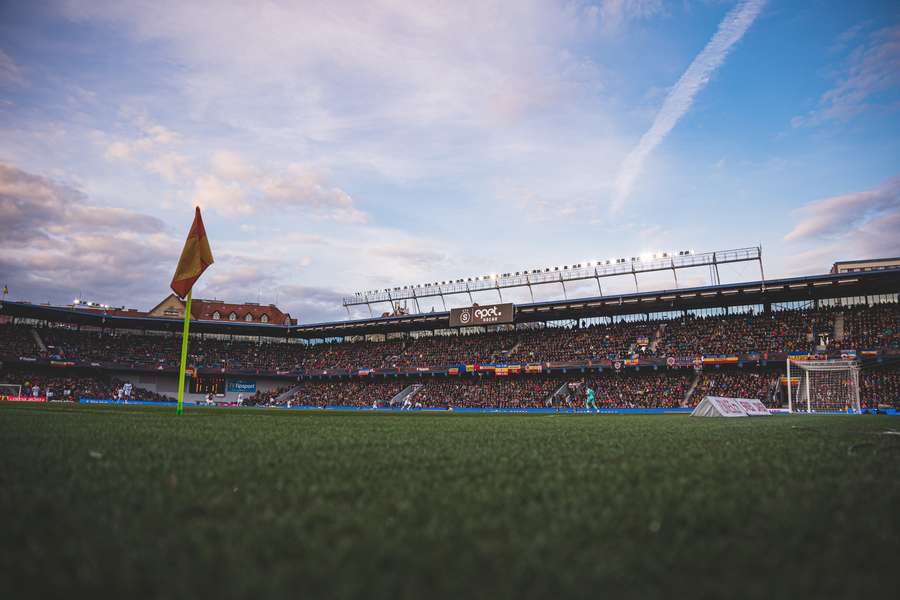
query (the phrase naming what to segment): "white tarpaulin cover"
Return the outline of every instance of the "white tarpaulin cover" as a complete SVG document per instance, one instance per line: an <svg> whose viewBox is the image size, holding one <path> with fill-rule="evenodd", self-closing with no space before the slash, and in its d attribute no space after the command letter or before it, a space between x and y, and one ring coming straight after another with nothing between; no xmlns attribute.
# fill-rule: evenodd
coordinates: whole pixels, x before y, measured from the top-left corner
<svg viewBox="0 0 900 600"><path fill-rule="evenodd" d="M759 416L769 416L770 414L763 404L757 399L742 399L708 396L706 396L697 406L690 416L716 417L736 417Z"/></svg>
<svg viewBox="0 0 900 600"><path fill-rule="evenodd" d="M757 399L746 399L740 398L735 400L740 404L747 414L749 416L771 416L771 414L762 402Z"/></svg>

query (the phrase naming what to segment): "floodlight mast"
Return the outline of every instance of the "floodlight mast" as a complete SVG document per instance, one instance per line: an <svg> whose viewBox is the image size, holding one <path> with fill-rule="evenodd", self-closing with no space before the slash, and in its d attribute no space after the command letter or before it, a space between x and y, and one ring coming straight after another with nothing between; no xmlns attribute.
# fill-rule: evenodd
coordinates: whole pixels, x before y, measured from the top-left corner
<svg viewBox="0 0 900 600"><path fill-rule="evenodd" d="M655 254L632 257L629 261L624 258L582 263L560 267L533 269L512 273L496 274L409 286L388 288L381 291L359 292L353 296L343 298L343 306L349 311L349 307L366 305L372 314L371 304L389 302L392 306L395 301L412 300L420 314L419 300L431 297L440 298L445 310L447 306L445 297L464 294L468 296L470 303L474 304L473 292L496 291L502 303L503 297L501 290L526 286L534 303L533 286L556 284L561 285L564 297L568 299L567 283L594 278L597 284L599 295L603 295L601 278L621 276L632 276L636 292L640 292L638 275L654 272L672 271L676 289L680 287L677 275L678 270L706 266L715 285L721 284L719 265L752 261L758 261L764 282L761 246L697 253L692 250L676 252L659 252Z"/></svg>

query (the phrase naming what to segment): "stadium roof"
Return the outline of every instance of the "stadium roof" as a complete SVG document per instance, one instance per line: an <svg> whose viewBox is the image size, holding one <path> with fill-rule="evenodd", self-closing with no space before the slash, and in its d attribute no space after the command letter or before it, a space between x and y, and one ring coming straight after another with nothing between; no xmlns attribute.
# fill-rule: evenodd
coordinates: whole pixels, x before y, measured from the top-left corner
<svg viewBox="0 0 900 600"><path fill-rule="evenodd" d="M900 268L877 271L819 275L761 281L551 301L516 305L515 323L522 323L747 305L816 300L820 299L874 295L900 292ZM192 321L192 332L269 337L312 339L449 328L449 311L288 326L224 321ZM121 316L92 311L88 313L67 307L58 307L18 302L0 302L0 315L100 327L178 332L183 320L170 318Z"/></svg>

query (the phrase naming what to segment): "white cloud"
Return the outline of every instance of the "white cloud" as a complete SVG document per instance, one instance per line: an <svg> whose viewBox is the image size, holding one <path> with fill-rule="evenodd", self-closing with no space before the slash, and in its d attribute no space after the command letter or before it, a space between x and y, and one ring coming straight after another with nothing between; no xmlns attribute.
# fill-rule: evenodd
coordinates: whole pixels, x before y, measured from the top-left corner
<svg viewBox="0 0 900 600"><path fill-rule="evenodd" d="M367 215L354 206L354 201L345 191L327 184L323 173L306 165L292 164L283 173L263 178L260 188L266 200L278 205L307 208L316 216L346 223L365 223L368 219Z"/></svg>
<svg viewBox="0 0 900 600"><path fill-rule="evenodd" d="M211 162L211 167L214 174L227 180L249 183L254 182L258 176L257 171L250 165L237 153L225 150L219 150L213 156Z"/></svg>
<svg viewBox="0 0 900 600"><path fill-rule="evenodd" d="M178 243L166 233L163 223L157 218L132 211L92 205L83 193L65 184L0 163L0 269L16 298L33 300L38 299L66 302L82 291L111 302L131 302L163 288L167 272L177 260Z"/></svg>
<svg viewBox="0 0 900 600"><path fill-rule="evenodd" d="M900 176L888 180L874 189L835 196L811 202L794 211L792 215L797 224L785 237L785 241L801 244L809 248L796 254L791 262L797 272L808 272L810 263L825 263L836 260L860 258L871 258L900 255Z"/></svg>
<svg viewBox="0 0 900 600"><path fill-rule="evenodd" d="M140 41L158 43L183 66L168 83L181 89L192 118L298 145L313 147L319 142L352 141L362 132L396 148L445 145L467 132L495 136L498 125L521 122L534 113L557 111L595 89L599 71L579 53L571 51L590 31L582 1L559 5L538 0L433 2L414 0L355 3L284 2L252 3L240 2L188 3L171 0L139 5L99 0L90 3L64 2L65 15L77 20L113 21ZM623 2L601 2L608 14L649 14L655 2L630 0ZM222 52L240 39L241 52ZM443 126L453 129L436 135L435 128Z"/></svg>
<svg viewBox="0 0 900 600"><path fill-rule="evenodd" d="M654 16L663 12L664 8L662 0L603 0L597 5L586 8L586 16L590 19L598 19L602 28L607 31L616 29L629 20L647 18Z"/></svg>
<svg viewBox="0 0 900 600"><path fill-rule="evenodd" d="M105 155L108 160L130 160L133 155L133 151L131 145L123 141L116 141L109 144L106 149Z"/></svg>
<svg viewBox="0 0 900 600"><path fill-rule="evenodd" d="M630 194L635 181L642 170L644 161L690 109L696 96L706 85L717 69L721 66L731 49L744 35L762 10L765 0L744 0L729 12L720 24L716 33L702 51L698 54L667 96L649 129L644 134L637 145L624 160L617 178L614 200L612 204L613 212L620 210Z"/></svg>
<svg viewBox="0 0 900 600"><path fill-rule="evenodd" d="M841 71L836 85L823 94L816 109L805 116L792 118L793 127L818 125L830 120L845 121L858 115L874 104L887 103L880 95L897 89L900 85L900 24L875 31L851 52ZM859 36L859 28L855 27L841 36L841 43L844 44Z"/></svg>
<svg viewBox="0 0 900 600"><path fill-rule="evenodd" d="M163 147L175 144L181 140L181 136L167 127L153 121L142 111L136 112L129 108L123 108L121 112L125 118L124 127L130 130L131 135L109 141L109 137L104 135L97 136L97 140L106 144L105 157L109 160L131 160L139 158L144 158L162 151Z"/></svg>
<svg viewBox="0 0 900 600"><path fill-rule="evenodd" d="M189 159L185 156L175 153L165 153L146 163L145 168L150 172L157 174L169 183L176 183L191 175L192 171Z"/></svg>
<svg viewBox="0 0 900 600"><path fill-rule="evenodd" d="M882 230L884 225L895 221L889 217L900 215L900 177L895 177L885 182L875 189L836 196L811 202L796 210L793 215L798 224L785 236L785 241L798 241L814 239L834 239L857 233L867 225L878 231ZM900 230L896 230L896 244L900 247Z"/></svg>
<svg viewBox="0 0 900 600"><path fill-rule="evenodd" d="M21 68L16 63L7 53L0 49L0 84L10 84L21 85L25 83L25 79Z"/></svg>
<svg viewBox="0 0 900 600"><path fill-rule="evenodd" d="M196 178L192 202L204 209L210 209L226 216L234 216L247 215L253 213L255 209L248 199L245 191L237 183L227 183L213 175L203 175Z"/></svg>

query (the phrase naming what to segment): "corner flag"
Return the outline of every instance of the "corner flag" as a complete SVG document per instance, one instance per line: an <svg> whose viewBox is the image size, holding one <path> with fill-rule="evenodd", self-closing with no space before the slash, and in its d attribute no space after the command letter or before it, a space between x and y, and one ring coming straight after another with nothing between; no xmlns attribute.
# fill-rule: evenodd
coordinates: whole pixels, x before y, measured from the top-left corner
<svg viewBox="0 0 900 600"><path fill-rule="evenodd" d="M214 261L208 241L201 215L200 208L196 207L194 220L190 230L173 277L170 287L179 297L184 298L190 291L193 285L202 274Z"/></svg>
<svg viewBox="0 0 900 600"><path fill-rule="evenodd" d="M186 297L180 367L179 372L179 383L177 401L177 414L183 414L183 399L189 328L192 298L192 287L202 274L214 261L200 212L200 207L196 207L195 216L172 280L170 287L179 297Z"/></svg>

